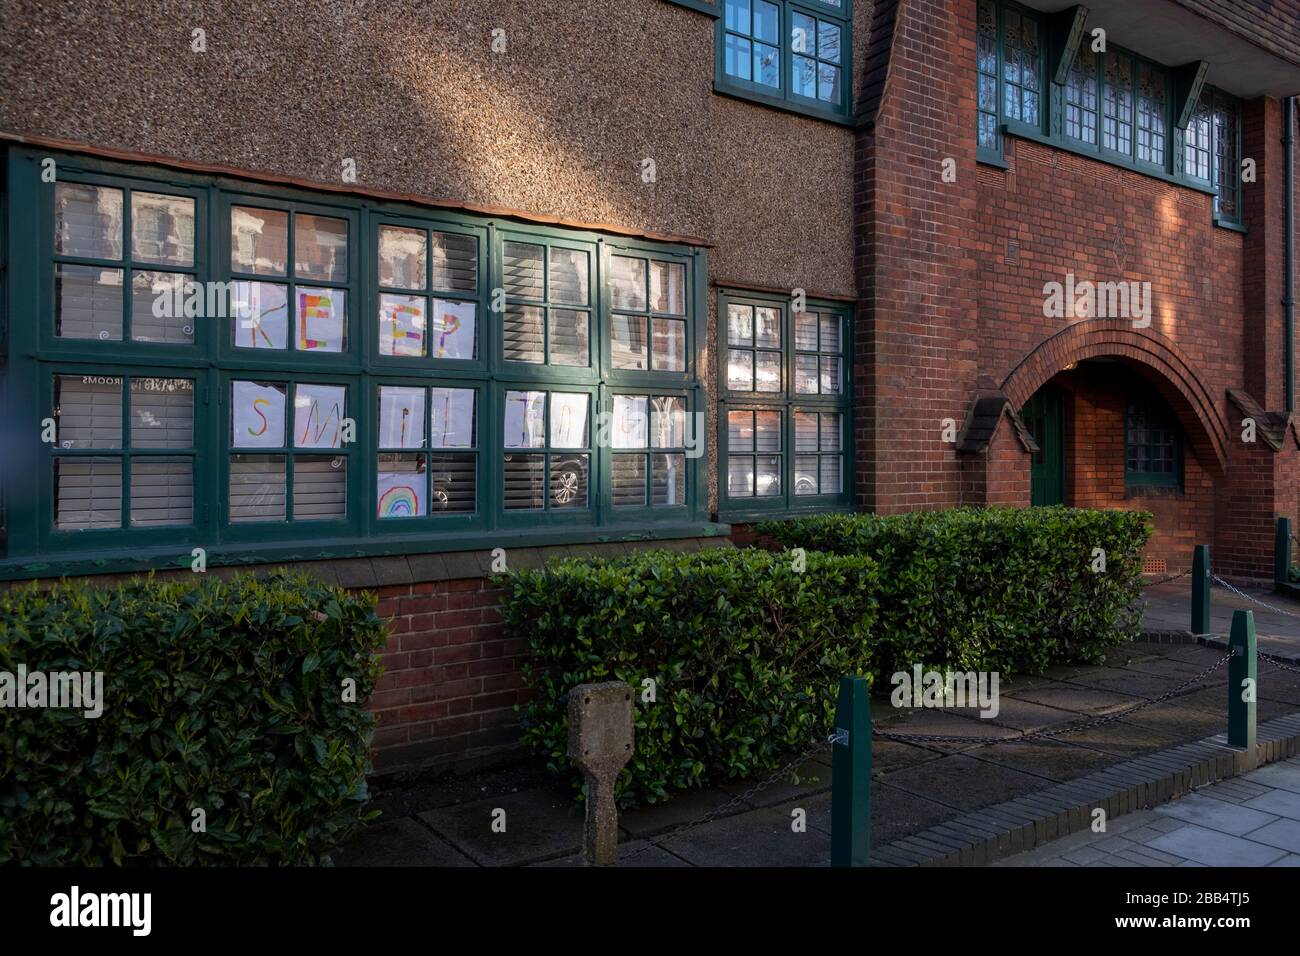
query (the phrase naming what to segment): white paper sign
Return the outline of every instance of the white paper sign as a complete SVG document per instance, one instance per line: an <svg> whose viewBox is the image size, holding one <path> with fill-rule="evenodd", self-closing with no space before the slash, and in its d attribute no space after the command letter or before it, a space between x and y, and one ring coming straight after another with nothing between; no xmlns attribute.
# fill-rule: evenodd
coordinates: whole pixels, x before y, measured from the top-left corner
<svg viewBox="0 0 1300 956"><path fill-rule="evenodd" d="M417 517L425 515L427 511L427 503L424 491L424 474L413 472L382 472L378 472L377 502L377 512L379 518L396 518Z"/></svg>
<svg viewBox="0 0 1300 956"><path fill-rule="evenodd" d="M504 418L504 448L522 448L545 447L545 392L526 392L508 391L506 395Z"/></svg>
<svg viewBox="0 0 1300 956"><path fill-rule="evenodd" d="M379 410L380 448L424 448L425 422L425 390L421 388L386 386L379 388Z"/></svg>
<svg viewBox="0 0 1300 956"><path fill-rule="evenodd" d="M232 386L232 447L271 447L278 448L284 446L285 409L286 399L283 387L265 386L250 381L233 381Z"/></svg>
<svg viewBox="0 0 1300 956"><path fill-rule="evenodd" d="M301 448L341 448L342 421L345 415L345 404L346 388L341 386L297 384L295 394L294 445Z"/></svg>
<svg viewBox="0 0 1300 956"><path fill-rule="evenodd" d="M343 348L344 324L346 313L346 291L338 289L299 287L297 291L297 312L298 316L297 349L307 351L341 352Z"/></svg>
<svg viewBox="0 0 1300 956"><path fill-rule="evenodd" d="M585 393L551 393L550 448L582 448L587 446L587 412L589 395Z"/></svg>
<svg viewBox="0 0 1300 956"><path fill-rule="evenodd" d="M408 296L385 294L380 296L379 322L379 337L380 355L418 357L423 355L427 330L425 298L418 296Z"/></svg>
<svg viewBox="0 0 1300 956"><path fill-rule="evenodd" d="M430 333L432 356L439 359L458 359L471 360L475 358L476 308L474 303L444 301L434 299L433 319Z"/></svg>
<svg viewBox="0 0 1300 956"><path fill-rule="evenodd" d="M475 393L473 389L431 388L431 432L430 447L435 448L467 448L474 446L474 405Z"/></svg>
<svg viewBox="0 0 1300 956"><path fill-rule="evenodd" d="M234 344L239 347L266 349L286 349L288 344L288 303L286 286L261 282L236 281L234 291L233 308L235 325L234 334Z"/></svg>

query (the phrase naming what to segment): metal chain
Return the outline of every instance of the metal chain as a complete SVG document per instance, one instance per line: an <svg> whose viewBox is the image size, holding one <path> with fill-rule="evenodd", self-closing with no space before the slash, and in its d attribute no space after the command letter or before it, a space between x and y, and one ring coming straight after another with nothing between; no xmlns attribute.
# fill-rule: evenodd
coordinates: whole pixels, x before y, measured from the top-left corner
<svg viewBox="0 0 1300 956"><path fill-rule="evenodd" d="M808 749L763 780L699 818L680 825L655 837L647 839L644 845L630 853L619 862L625 863L667 840L681 835L695 828L711 822L731 809L740 806L750 798L791 773L823 748L838 741L840 736L834 732L826 738L815 741Z"/></svg>
<svg viewBox="0 0 1300 956"><path fill-rule="evenodd" d="M1221 667L1232 655L1227 653L1213 664L1176 687L1150 700L1118 713L1087 719L1059 729L1038 731L1009 737L991 738L984 736L901 734L873 730L873 735L885 739L906 742L960 743L975 742L981 745L1022 742L1053 738L1103 725L1129 716L1151 706L1169 700L1191 685L1207 677Z"/></svg>
<svg viewBox="0 0 1300 956"><path fill-rule="evenodd" d="M1257 652L1257 657L1277 668L1281 670L1300 674L1300 668L1288 661L1281 659L1274 655L1266 654Z"/></svg>
<svg viewBox="0 0 1300 956"><path fill-rule="evenodd" d="M1179 573L1167 576L1156 581L1150 582L1143 582L1144 587L1154 587L1178 580L1193 573L1192 569L1188 569Z"/></svg>
<svg viewBox="0 0 1300 956"><path fill-rule="evenodd" d="M1218 584L1241 597L1247 600L1255 603L1267 609L1283 615L1295 618L1300 618L1300 614L1295 613L1269 604L1244 592L1223 579L1217 575L1211 573L1210 577Z"/></svg>

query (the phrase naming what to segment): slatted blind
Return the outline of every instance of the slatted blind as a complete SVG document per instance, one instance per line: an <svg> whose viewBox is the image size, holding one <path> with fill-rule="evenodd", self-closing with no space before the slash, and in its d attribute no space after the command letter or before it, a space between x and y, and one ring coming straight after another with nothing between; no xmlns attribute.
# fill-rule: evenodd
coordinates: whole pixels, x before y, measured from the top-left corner
<svg viewBox="0 0 1300 956"><path fill-rule="evenodd" d="M470 293L475 293L478 287L477 260L477 242L475 237L450 233L433 232L431 245L432 261L432 278L434 290Z"/></svg>

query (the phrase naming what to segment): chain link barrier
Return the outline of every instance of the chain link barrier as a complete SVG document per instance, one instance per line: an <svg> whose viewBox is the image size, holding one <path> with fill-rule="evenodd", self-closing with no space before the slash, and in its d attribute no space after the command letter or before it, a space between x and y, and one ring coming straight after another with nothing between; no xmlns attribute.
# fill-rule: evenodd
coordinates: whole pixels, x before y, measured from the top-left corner
<svg viewBox="0 0 1300 956"><path fill-rule="evenodd" d="M1276 613L1289 617L1300 619L1300 614L1277 607L1246 593L1217 575L1211 573L1210 577L1216 583L1238 596Z"/></svg>
<svg viewBox="0 0 1300 956"><path fill-rule="evenodd" d="M1149 582L1144 582L1144 587L1153 587L1158 586L1175 581L1188 576L1193 573L1192 569L1188 569L1179 573L1166 576L1158 580Z"/></svg>

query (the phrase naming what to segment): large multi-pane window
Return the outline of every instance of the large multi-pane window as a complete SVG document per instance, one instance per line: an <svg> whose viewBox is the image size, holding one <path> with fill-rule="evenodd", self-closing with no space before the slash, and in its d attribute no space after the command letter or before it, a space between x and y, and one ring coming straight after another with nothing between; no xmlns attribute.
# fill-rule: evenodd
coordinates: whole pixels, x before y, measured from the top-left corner
<svg viewBox="0 0 1300 956"><path fill-rule="evenodd" d="M1218 90L1205 87L1186 133L1184 151L1184 170L1188 177L1211 185L1215 190L1215 213L1223 220L1236 223L1241 222L1240 129L1240 101Z"/></svg>
<svg viewBox="0 0 1300 956"><path fill-rule="evenodd" d="M840 118L847 118L849 101L851 0L718 0L722 16L717 27L718 57L718 89L812 114Z"/></svg>
<svg viewBox="0 0 1300 956"><path fill-rule="evenodd" d="M331 553L364 553L370 543L475 548L495 529L544 536L549 528L636 529L704 521L702 395L697 371L700 255L689 247L483 218L68 157L60 159L57 183L41 182L38 155L15 149L10 155L10 235L12 297L25 321L9 323L11 370L11 419L40 422L39 434L6 461L7 559L62 555L72 563L106 551L188 565L193 545L241 553L327 542Z"/></svg>
<svg viewBox="0 0 1300 956"><path fill-rule="evenodd" d="M823 509L847 504L852 499L848 488L851 395L847 378L848 361L849 311L841 305L807 303L797 312L792 301L728 291L719 296L720 354L722 358L719 424L721 438L719 512L726 516Z"/></svg>
<svg viewBox="0 0 1300 956"><path fill-rule="evenodd" d="M1176 419L1166 403L1156 394L1144 390L1131 395L1126 407L1125 484L1137 485L1178 486L1182 481L1182 458L1181 435Z"/></svg>
<svg viewBox="0 0 1300 956"><path fill-rule="evenodd" d="M1176 127L1175 71L1109 42L1102 51L1085 30L1059 86L1048 82L1048 49L1064 43L1064 35L1049 43L1048 22L1039 14L1010 0L978 0L976 28L976 85L977 153L982 161L999 163L1004 132L1047 142L1169 180L1215 191L1215 217L1221 222L1240 223L1240 109L1238 101L1207 86L1186 131Z"/></svg>

